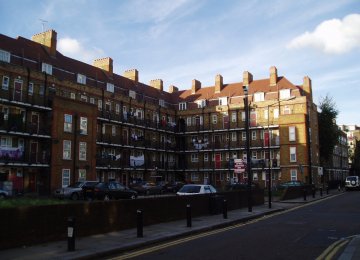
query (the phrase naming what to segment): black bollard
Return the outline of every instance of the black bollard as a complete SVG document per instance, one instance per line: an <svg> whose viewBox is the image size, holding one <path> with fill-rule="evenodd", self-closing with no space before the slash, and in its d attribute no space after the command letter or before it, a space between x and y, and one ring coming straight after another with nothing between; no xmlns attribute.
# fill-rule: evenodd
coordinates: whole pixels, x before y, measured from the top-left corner
<svg viewBox="0 0 360 260"><path fill-rule="evenodd" d="M191 211L191 205L189 204L187 204L186 209L187 225L187 227L192 227Z"/></svg>
<svg viewBox="0 0 360 260"><path fill-rule="evenodd" d="M223 208L222 206L223 214L223 218L226 219L227 219L227 200L224 199L223 202L223 206L222 204Z"/></svg>
<svg viewBox="0 0 360 260"><path fill-rule="evenodd" d="M323 188L321 186L320 191L320 195L322 198L323 194Z"/></svg>
<svg viewBox="0 0 360 260"><path fill-rule="evenodd" d="M316 189L314 188L312 188L312 197L315 198Z"/></svg>
<svg viewBox="0 0 360 260"><path fill-rule="evenodd" d="M137 236L138 238L143 237L143 214L142 210L137 210Z"/></svg>
<svg viewBox="0 0 360 260"><path fill-rule="evenodd" d="M305 202L307 199L307 192L305 187L303 190L303 198Z"/></svg>
<svg viewBox="0 0 360 260"><path fill-rule="evenodd" d="M68 246L68 251L75 251L75 218L73 217L68 217L67 222L67 228Z"/></svg>

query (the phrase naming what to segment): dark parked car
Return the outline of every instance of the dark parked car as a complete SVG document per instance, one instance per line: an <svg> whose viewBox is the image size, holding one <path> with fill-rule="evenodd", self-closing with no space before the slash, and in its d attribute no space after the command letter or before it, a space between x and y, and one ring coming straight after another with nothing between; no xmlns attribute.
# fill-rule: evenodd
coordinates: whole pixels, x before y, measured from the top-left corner
<svg viewBox="0 0 360 260"><path fill-rule="evenodd" d="M54 192L54 197L62 199L65 199L78 200L83 198L83 189L86 187L90 187L95 185L99 182L97 181L81 181L74 183L75 184L63 188L57 189Z"/></svg>
<svg viewBox="0 0 360 260"><path fill-rule="evenodd" d="M137 198L137 192L117 182L101 182L96 185L92 187L86 187L84 190L84 195L86 199L97 199L101 200L120 199L133 199Z"/></svg>
<svg viewBox="0 0 360 260"><path fill-rule="evenodd" d="M156 185L155 183L149 182L139 182L141 183L136 183L131 185L131 188L136 191L138 192L138 194L148 195L161 194L163 193L163 189L161 185Z"/></svg>
<svg viewBox="0 0 360 260"><path fill-rule="evenodd" d="M8 197L9 195L9 193L7 191L0 189L0 199L3 199Z"/></svg>
<svg viewBox="0 0 360 260"><path fill-rule="evenodd" d="M184 182L177 181L175 182L171 182L166 184L165 188L166 192L171 192L175 193L179 191L185 184Z"/></svg>
<svg viewBox="0 0 360 260"><path fill-rule="evenodd" d="M226 185L225 190L228 191L243 190L247 190L248 184L246 183L232 183L234 184L230 184ZM259 186L257 183L252 183L251 185L252 189L256 189L260 187Z"/></svg>

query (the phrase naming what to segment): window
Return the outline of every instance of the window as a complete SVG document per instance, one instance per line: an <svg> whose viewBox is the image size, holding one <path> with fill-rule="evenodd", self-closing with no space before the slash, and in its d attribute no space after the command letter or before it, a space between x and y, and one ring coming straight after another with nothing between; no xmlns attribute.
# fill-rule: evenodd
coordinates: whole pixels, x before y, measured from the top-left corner
<svg viewBox="0 0 360 260"><path fill-rule="evenodd" d="M71 92L70 94L70 98L74 100L76 99L76 97L75 93Z"/></svg>
<svg viewBox="0 0 360 260"><path fill-rule="evenodd" d="M84 169L79 169L78 174L79 172L79 176L78 181L86 181L86 170Z"/></svg>
<svg viewBox="0 0 360 260"><path fill-rule="evenodd" d="M39 95L43 96L45 92L45 87L42 85L40 85L39 88Z"/></svg>
<svg viewBox="0 0 360 260"><path fill-rule="evenodd" d="M119 114L120 112L120 104L117 104L116 102L115 106L115 110L116 114Z"/></svg>
<svg viewBox="0 0 360 260"><path fill-rule="evenodd" d="M64 116L64 132L72 132L72 115L66 114Z"/></svg>
<svg viewBox="0 0 360 260"><path fill-rule="evenodd" d="M243 158L241 159L246 160L247 160L247 152L245 150L243 153Z"/></svg>
<svg viewBox="0 0 360 260"><path fill-rule="evenodd" d="M88 121L86 117L80 117L80 134L82 134L86 135L87 133L87 121Z"/></svg>
<svg viewBox="0 0 360 260"><path fill-rule="evenodd" d="M276 108L273 110L274 114L274 118L279 118L279 110L280 109Z"/></svg>
<svg viewBox="0 0 360 260"><path fill-rule="evenodd" d="M29 83L28 90L28 95L32 96L34 91L34 84L33 83Z"/></svg>
<svg viewBox="0 0 360 260"><path fill-rule="evenodd" d="M179 104L179 110L186 110L186 103L184 102L180 103Z"/></svg>
<svg viewBox="0 0 360 260"><path fill-rule="evenodd" d="M269 111L270 110L266 109L264 111L264 119L268 119L269 117Z"/></svg>
<svg viewBox="0 0 360 260"><path fill-rule="evenodd" d="M12 147L12 139L8 137L1 137L1 147Z"/></svg>
<svg viewBox="0 0 360 260"><path fill-rule="evenodd" d="M199 100L195 102L198 104L198 108L202 108L206 106L206 100Z"/></svg>
<svg viewBox="0 0 360 260"><path fill-rule="evenodd" d="M242 117L242 121L245 121L247 119L245 117L246 113L245 112L241 112Z"/></svg>
<svg viewBox="0 0 360 260"><path fill-rule="evenodd" d="M192 172L191 175L191 181L198 181L199 179L198 173L194 172Z"/></svg>
<svg viewBox="0 0 360 260"><path fill-rule="evenodd" d="M289 126L289 141L296 141L296 127L294 126Z"/></svg>
<svg viewBox="0 0 360 260"><path fill-rule="evenodd" d="M296 147L290 147L290 162L296 162Z"/></svg>
<svg viewBox="0 0 360 260"><path fill-rule="evenodd" d="M283 112L284 110L284 114L291 114L291 110L289 106L285 106Z"/></svg>
<svg viewBox="0 0 360 260"><path fill-rule="evenodd" d="M254 102L264 101L264 92L257 92L259 93L255 93L254 96Z"/></svg>
<svg viewBox="0 0 360 260"><path fill-rule="evenodd" d="M4 61L5 62L10 63L10 52L4 51L5 50L0 50L0 61Z"/></svg>
<svg viewBox="0 0 360 260"><path fill-rule="evenodd" d="M191 126L191 117L187 117L187 126Z"/></svg>
<svg viewBox="0 0 360 260"><path fill-rule="evenodd" d="M87 102L88 99L86 95L82 95L81 94L80 99L82 102Z"/></svg>
<svg viewBox="0 0 360 260"><path fill-rule="evenodd" d="M163 99L159 99L159 105L163 107L165 106L165 103Z"/></svg>
<svg viewBox="0 0 360 260"><path fill-rule="evenodd" d="M191 153L191 162L198 162L198 154L197 153L193 153L192 155Z"/></svg>
<svg viewBox="0 0 360 260"><path fill-rule="evenodd" d="M62 187L66 187L70 185L70 169L62 169Z"/></svg>
<svg viewBox="0 0 360 260"><path fill-rule="evenodd" d="M98 110L101 111L102 111L102 100L98 100Z"/></svg>
<svg viewBox="0 0 360 260"><path fill-rule="evenodd" d="M69 140L64 140L63 143L63 159L68 160L72 159L71 158L71 141Z"/></svg>
<svg viewBox="0 0 360 260"><path fill-rule="evenodd" d="M232 122L236 122L237 120L237 113L236 112L232 112L231 116L231 120Z"/></svg>
<svg viewBox="0 0 360 260"><path fill-rule="evenodd" d="M252 151L252 159L257 159L257 151Z"/></svg>
<svg viewBox="0 0 360 260"><path fill-rule="evenodd" d="M4 90L8 90L9 85L9 81L10 81L9 77L5 76L3 76L2 85L2 89Z"/></svg>
<svg viewBox="0 0 360 260"><path fill-rule="evenodd" d="M226 161L229 161L230 155L228 152L226 152L225 157Z"/></svg>
<svg viewBox="0 0 360 260"><path fill-rule="evenodd" d="M209 160L208 153L204 153L204 161L207 162Z"/></svg>
<svg viewBox="0 0 360 260"><path fill-rule="evenodd" d="M77 82L81 84L84 84L85 86L86 82L86 76L81 74L77 74Z"/></svg>
<svg viewBox="0 0 360 260"><path fill-rule="evenodd" d="M290 172L291 181L297 181L297 169L291 169Z"/></svg>
<svg viewBox="0 0 360 260"><path fill-rule="evenodd" d="M44 72L49 75L52 75L52 65L46 63L42 63L42 72Z"/></svg>
<svg viewBox="0 0 360 260"><path fill-rule="evenodd" d="M236 141L237 139L237 137L236 132L232 132L231 135L231 141Z"/></svg>
<svg viewBox="0 0 360 260"><path fill-rule="evenodd" d="M256 131L251 131L252 139L252 140L256 140L257 136L256 138Z"/></svg>
<svg viewBox="0 0 360 260"><path fill-rule="evenodd" d="M284 89L280 90L280 99L286 99L290 98L290 89Z"/></svg>
<svg viewBox="0 0 360 260"><path fill-rule="evenodd" d="M114 124L112 127L112 136L116 136L116 128Z"/></svg>
<svg viewBox="0 0 360 260"><path fill-rule="evenodd" d="M90 102L91 104L95 104L95 98L91 97L90 98Z"/></svg>
<svg viewBox="0 0 360 260"><path fill-rule="evenodd" d="M85 142L79 142L79 160L84 161L86 161L86 151L87 143Z"/></svg>
<svg viewBox="0 0 360 260"><path fill-rule="evenodd" d="M133 98L131 99L136 99L136 92L132 90L129 90L129 97Z"/></svg>
<svg viewBox="0 0 360 260"><path fill-rule="evenodd" d="M245 141L246 139L246 132L242 132L242 140Z"/></svg>
<svg viewBox="0 0 360 260"><path fill-rule="evenodd" d="M217 115L212 115L212 122L213 124L217 124Z"/></svg>
<svg viewBox="0 0 360 260"><path fill-rule="evenodd" d="M110 83L107 83L106 88L107 91L113 93L114 93L114 84Z"/></svg>
<svg viewBox="0 0 360 260"><path fill-rule="evenodd" d="M228 104L227 99L227 97L220 97L219 100L219 104L220 106L224 106Z"/></svg>

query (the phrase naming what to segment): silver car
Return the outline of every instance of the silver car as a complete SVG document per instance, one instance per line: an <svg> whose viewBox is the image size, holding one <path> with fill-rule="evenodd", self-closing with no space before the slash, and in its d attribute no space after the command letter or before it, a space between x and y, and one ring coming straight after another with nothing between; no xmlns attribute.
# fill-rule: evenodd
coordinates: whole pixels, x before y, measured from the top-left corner
<svg viewBox="0 0 360 260"><path fill-rule="evenodd" d="M99 182L97 181L80 181L80 182L73 183L75 184L63 188L57 189L54 192L54 197L62 199L67 199L76 200L83 199L83 187L89 186L93 186L97 184Z"/></svg>
<svg viewBox="0 0 360 260"><path fill-rule="evenodd" d="M193 184L186 184L175 194L180 195L191 195L204 194L208 194L217 193L217 190L211 185Z"/></svg>

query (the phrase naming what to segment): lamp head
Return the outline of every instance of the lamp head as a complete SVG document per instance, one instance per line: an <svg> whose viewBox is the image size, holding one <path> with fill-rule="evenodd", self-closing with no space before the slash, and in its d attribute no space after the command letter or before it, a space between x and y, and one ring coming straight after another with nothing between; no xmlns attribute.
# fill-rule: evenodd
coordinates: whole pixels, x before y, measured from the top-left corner
<svg viewBox="0 0 360 260"><path fill-rule="evenodd" d="M245 95L249 94L248 93L248 85L243 85L243 90Z"/></svg>

